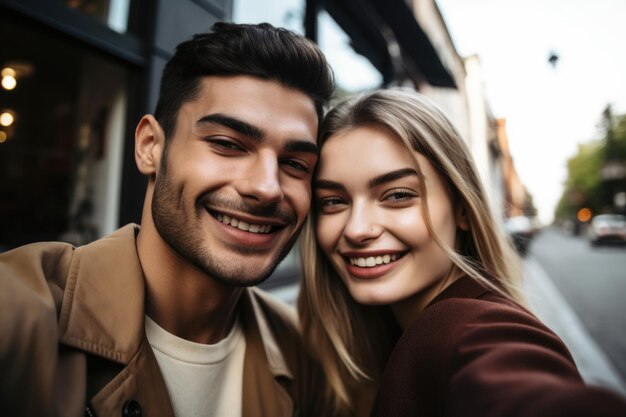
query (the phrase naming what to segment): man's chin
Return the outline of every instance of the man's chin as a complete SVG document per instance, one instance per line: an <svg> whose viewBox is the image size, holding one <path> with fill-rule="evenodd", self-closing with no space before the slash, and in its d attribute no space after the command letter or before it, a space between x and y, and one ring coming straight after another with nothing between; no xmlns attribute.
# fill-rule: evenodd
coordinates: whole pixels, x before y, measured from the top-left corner
<svg viewBox="0 0 626 417"><path fill-rule="evenodd" d="M253 287L258 285L266 281L269 276L270 275L260 278L257 277L248 279L237 277L239 278L223 277L219 276L215 277L216 281L220 282L222 284L235 287Z"/></svg>
<svg viewBox="0 0 626 417"><path fill-rule="evenodd" d="M213 263L210 268L214 273L209 275L221 283L234 286L247 287L255 286L260 284L267 280L289 253L293 245L292 243L294 239L292 239L289 245L283 246L280 250L266 251L261 252L253 251L246 251L238 250L236 254L226 261L218 264Z"/></svg>
<svg viewBox="0 0 626 417"><path fill-rule="evenodd" d="M242 271L242 272L236 274L222 273L211 275L215 280L223 284L232 286L243 287L250 287L258 285L267 280L271 275L275 268L272 268L267 271L264 271L260 273L258 269L251 271L248 273Z"/></svg>
<svg viewBox="0 0 626 417"><path fill-rule="evenodd" d="M216 265L215 263L206 263L196 264L196 266L203 271L206 275L219 282L225 285L243 287L248 287L255 286L262 283L270 277L282 259L271 256L275 260L268 264L268 259L271 255L265 254L265 259L259 262L255 262L252 256L242 257L238 256Z"/></svg>

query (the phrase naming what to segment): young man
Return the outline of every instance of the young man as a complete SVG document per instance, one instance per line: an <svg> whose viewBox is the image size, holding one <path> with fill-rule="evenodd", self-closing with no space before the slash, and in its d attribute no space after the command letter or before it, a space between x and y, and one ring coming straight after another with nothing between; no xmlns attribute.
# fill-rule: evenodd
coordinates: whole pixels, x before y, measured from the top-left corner
<svg viewBox="0 0 626 417"><path fill-rule="evenodd" d="M149 178L140 228L131 224L92 244L77 248L61 243L37 243L0 255L0 409L8 415L187 416L282 416L324 413L311 395L318 374L305 357L292 311L249 286L262 282L290 250L307 215L311 199L310 182L317 158L316 134L323 106L333 92L332 76L323 55L313 43L290 32L267 25L242 25L217 23L212 33L198 35L180 45L164 71L156 114L143 116L137 127L135 155L139 170Z"/></svg>

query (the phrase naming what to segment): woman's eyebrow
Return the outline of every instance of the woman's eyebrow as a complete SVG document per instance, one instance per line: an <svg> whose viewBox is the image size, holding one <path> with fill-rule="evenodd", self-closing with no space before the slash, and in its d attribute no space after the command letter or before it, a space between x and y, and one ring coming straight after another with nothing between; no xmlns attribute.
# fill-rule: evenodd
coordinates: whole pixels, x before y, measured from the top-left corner
<svg viewBox="0 0 626 417"><path fill-rule="evenodd" d="M416 170L412 168L403 168L380 175L373 178L368 182L368 187L373 188L382 184L406 177L411 176L419 177ZM345 186L341 183L329 180L319 179L314 181L314 187L316 188L336 190L345 190Z"/></svg>
<svg viewBox="0 0 626 417"><path fill-rule="evenodd" d="M413 176L418 177L416 170L412 168L405 168L389 172L373 178L369 182L369 188L373 188L382 184L396 180L402 178L409 176Z"/></svg>

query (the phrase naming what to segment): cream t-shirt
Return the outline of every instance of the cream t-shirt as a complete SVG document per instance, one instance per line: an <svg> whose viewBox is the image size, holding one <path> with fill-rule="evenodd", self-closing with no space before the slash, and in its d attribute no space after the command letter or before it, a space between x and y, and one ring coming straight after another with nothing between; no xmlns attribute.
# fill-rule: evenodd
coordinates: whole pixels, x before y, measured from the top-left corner
<svg viewBox="0 0 626 417"><path fill-rule="evenodd" d="M243 368L245 352L245 338L238 319L226 338L215 344L200 344L177 337L163 329L146 315L145 320L146 335L153 350L162 373L171 399L175 415L179 417L205 417L209 416L232 417L241 417L242 409Z"/></svg>

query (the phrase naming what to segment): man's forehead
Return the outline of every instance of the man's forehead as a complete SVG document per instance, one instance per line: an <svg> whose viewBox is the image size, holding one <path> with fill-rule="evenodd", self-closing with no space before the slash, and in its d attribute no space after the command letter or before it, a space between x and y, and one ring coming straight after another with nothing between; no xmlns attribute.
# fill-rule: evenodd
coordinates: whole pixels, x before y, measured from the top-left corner
<svg viewBox="0 0 626 417"><path fill-rule="evenodd" d="M312 132L312 141L316 143L318 119L316 110L312 99L300 91L286 87L276 81L266 80L249 76L207 76L201 78L198 92L192 100L182 104L181 111L198 120L209 114L216 113L226 114L237 119L263 124L267 126L280 123L286 127L299 125Z"/></svg>

